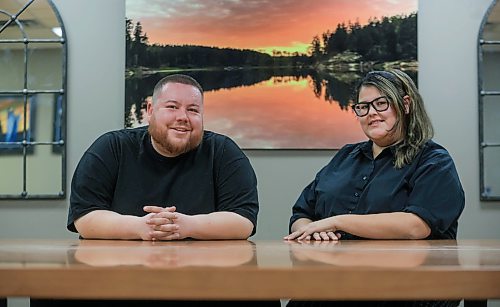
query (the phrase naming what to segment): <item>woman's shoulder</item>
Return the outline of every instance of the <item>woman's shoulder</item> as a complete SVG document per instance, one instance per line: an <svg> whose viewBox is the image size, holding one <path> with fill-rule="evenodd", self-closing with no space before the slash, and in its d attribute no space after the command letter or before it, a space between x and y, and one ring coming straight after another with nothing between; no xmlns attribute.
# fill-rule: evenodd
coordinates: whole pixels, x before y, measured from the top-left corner
<svg viewBox="0 0 500 307"><path fill-rule="evenodd" d="M422 155L421 159L429 163L452 162L454 162L450 154L446 148L432 140L428 140L424 145L422 151Z"/></svg>
<svg viewBox="0 0 500 307"><path fill-rule="evenodd" d="M449 153L445 147L439 144L432 140L428 140L424 145L423 150L424 153L436 155L445 155L449 156Z"/></svg>

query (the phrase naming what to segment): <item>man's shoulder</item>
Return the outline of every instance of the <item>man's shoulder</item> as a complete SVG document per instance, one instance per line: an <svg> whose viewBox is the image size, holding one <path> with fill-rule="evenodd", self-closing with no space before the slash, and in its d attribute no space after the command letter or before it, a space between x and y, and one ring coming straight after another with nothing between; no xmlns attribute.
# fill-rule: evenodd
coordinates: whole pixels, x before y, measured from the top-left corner
<svg viewBox="0 0 500 307"><path fill-rule="evenodd" d="M110 140L122 141L131 140L139 140L143 138L143 137L147 132L147 127L140 127L136 128L128 128L109 131L103 134L99 137L99 139Z"/></svg>
<svg viewBox="0 0 500 307"><path fill-rule="evenodd" d="M208 130L204 130L204 137L203 135L204 140L209 140L222 141L228 139L230 139L231 138L227 136L219 133Z"/></svg>
<svg viewBox="0 0 500 307"><path fill-rule="evenodd" d="M236 142L234 141L228 136L218 133L211 131L205 130L203 140L203 148L210 149L217 158L222 156L229 157L234 157L236 156L241 158L246 156Z"/></svg>
<svg viewBox="0 0 500 307"><path fill-rule="evenodd" d="M214 145L216 147L225 146L229 145L227 144L233 145L239 148L239 146L228 136L222 134L207 130L204 131L203 142L205 143Z"/></svg>
<svg viewBox="0 0 500 307"><path fill-rule="evenodd" d="M126 129L122 129L110 131L107 132L98 137L93 144L89 149L103 148L103 146L111 148L120 148L124 146L130 147L131 146L140 146L142 140L147 131L147 127L139 127L141 128Z"/></svg>

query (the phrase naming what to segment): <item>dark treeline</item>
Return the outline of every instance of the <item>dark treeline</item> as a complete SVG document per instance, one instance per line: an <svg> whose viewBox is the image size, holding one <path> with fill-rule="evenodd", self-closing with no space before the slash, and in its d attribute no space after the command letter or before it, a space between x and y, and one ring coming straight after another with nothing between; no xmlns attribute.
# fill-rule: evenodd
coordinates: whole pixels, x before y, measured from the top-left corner
<svg viewBox="0 0 500 307"><path fill-rule="evenodd" d="M143 32L141 23L137 22L134 27L131 19L126 19L126 37L127 67L135 67L140 66L152 68L168 67L185 68L226 67L243 67L256 66L260 67L283 66L301 66L305 65L309 58L305 55L295 53L290 56L272 56L266 53L259 52L254 50L187 45L170 45L148 44L148 39L147 34Z"/></svg>
<svg viewBox="0 0 500 307"><path fill-rule="evenodd" d="M285 66L306 67L347 51L353 52L359 56L361 61L384 62L402 60L411 61L417 59L417 13L406 16L396 16L370 19L367 25L361 26L359 22L338 24L335 30L329 30L313 38L309 50L309 55L294 53L283 53L276 51L271 55L253 50L189 45L169 45L149 44L147 35L144 31L140 22L133 24L132 19L126 19L126 40L127 68L142 66L152 68L173 67L181 69L215 67L258 67Z"/></svg>
<svg viewBox="0 0 500 307"><path fill-rule="evenodd" d="M368 25L362 26L357 22L346 25L344 23L338 24L336 29L332 33L330 30L323 33L319 36L315 36L311 43L311 53L313 57L317 59L327 55L331 56L342 53L346 51L353 51L360 55L364 61L370 61L383 62L401 60L417 60L417 14L413 13L408 16L400 16L384 17L380 20L376 18L370 19Z"/></svg>

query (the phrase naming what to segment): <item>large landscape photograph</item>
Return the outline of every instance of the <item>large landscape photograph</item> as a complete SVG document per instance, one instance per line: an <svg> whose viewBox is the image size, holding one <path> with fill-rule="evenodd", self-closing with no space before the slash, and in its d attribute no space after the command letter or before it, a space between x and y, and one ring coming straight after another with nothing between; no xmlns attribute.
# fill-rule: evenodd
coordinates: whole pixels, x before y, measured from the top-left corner
<svg viewBox="0 0 500 307"><path fill-rule="evenodd" d="M125 127L131 128L146 125L145 108L157 81L170 74L179 73L190 75L199 81L205 91L204 129L228 135L243 149L337 149L348 143L355 143L366 139L358 124L356 117L349 107L355 85L368 71L395 68L405 70L416 82L418 72L417 51L417 0L334 0L312 1L288 0L273 1L259 0L126 0L126 76Z"/></svg>

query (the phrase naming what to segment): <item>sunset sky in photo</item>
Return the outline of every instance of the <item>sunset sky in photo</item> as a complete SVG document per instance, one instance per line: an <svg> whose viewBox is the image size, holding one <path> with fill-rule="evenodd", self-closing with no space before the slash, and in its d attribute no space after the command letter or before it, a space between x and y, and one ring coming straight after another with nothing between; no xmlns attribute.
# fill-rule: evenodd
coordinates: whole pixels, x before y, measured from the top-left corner
<svg viewBox="0 0 500 307"><path fill-rule="evenodd" d="M261 0L126 0L126 16L135 22L140 21L151 43L175 45L195 45L251 49L268 52L275 50L305 53L314 36L330 30L334 31L338 23L358 22L362 25L366 24L370 18L379 18L383 16L406 15L417 11L417 0Z"/></svg>

